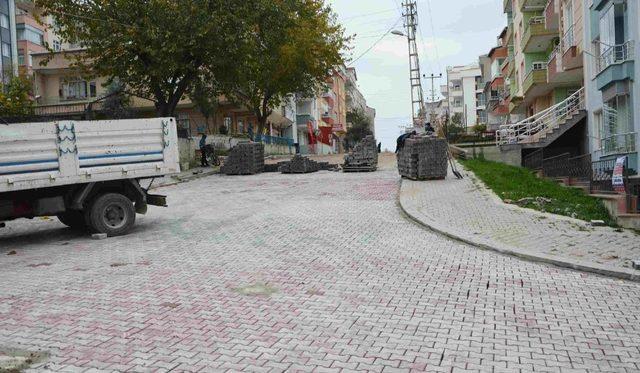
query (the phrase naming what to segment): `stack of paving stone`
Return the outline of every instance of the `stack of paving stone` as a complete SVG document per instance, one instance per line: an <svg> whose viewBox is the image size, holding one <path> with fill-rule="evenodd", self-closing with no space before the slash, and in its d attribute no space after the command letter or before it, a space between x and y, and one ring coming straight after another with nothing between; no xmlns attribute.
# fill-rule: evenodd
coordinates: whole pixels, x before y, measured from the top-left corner
<svg viewBox="0 0 640 373"><path fill-rule="evenodd" d="M401 176L415 180L436 180L446 178L448 170L448 145L446 140L430 136L420 136L405 140L404 146L397 156L398 165L398 169Z"/></svg>
<svg viewBox="0 0 640 373"><path fill-rule="evenodd" d="M263 172L264 168L264 144L258 143L241 143L232 148L224 164L221 168L221 173L228 175L250 175Z"/></svg>
<svg viewBox="0 0 640 373"><path fill-rule="evenodd" d="M349 155L345 156L345 162L343 166L343 172L377 171L378 157L378 152L376 140L373 136L369 135L356 145L353 151Z"/></svg>
<svg viewBox="0 0 640 373"><path fill-rule="evenodd" d="M321 168L318 162L312 160L306 157L299 155L295 155L289 162L285 162L281 163L280 170L283 174L302 173L311 173L319 171Z"/></svg>

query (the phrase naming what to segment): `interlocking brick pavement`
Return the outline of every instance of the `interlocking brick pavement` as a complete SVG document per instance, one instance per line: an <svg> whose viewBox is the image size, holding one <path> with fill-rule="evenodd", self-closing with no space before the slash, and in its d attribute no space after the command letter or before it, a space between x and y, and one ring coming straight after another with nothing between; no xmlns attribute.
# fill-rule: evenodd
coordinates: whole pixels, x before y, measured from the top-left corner
<svg viewBox="0 0 640 373"><path fill-rule="evenodd" d="M452 175L445 180L426 183L403 179L401 190L401 204L408 214L436 230L478 245L495 248L504 252L510 251L582 268L591 268L599 273L607 273L627 278L640 279L640 271L632 270L632 261L640 259L640 235L629 230L621 232L609 227L594 227L586 222L505 204L469 171L464 173L468 176L463 180L456 180Z"/></svg>
<svg viewBox="0 0 640 373"><path fill-rule="evenodd" d="M453 371L600 371L635 372L640 370L639 284L523 261L455 242L420 227L403 217L397 204L399 179L394 169L368 174L319 173L308 175L269 174L244 177L215 176L164 188L172 207L150 210L130 236L97 241L71 232L54 220L11 223L0 235L0 348L48 351L50 359L33 367L34 371L319 371Z"/></svg>

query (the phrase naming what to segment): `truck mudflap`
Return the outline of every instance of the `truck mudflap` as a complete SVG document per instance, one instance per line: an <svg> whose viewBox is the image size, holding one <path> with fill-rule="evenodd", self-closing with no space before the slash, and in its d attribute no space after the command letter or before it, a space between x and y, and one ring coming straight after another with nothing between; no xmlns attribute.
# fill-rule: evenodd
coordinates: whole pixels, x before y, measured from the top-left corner
<svg viewBox="0 0 640 373"><path fill-rule="evenodd" d="M167 200L167 196L163 195L159 195L147 194L147 204L149 205L163 207L168 207Z"/></svg>

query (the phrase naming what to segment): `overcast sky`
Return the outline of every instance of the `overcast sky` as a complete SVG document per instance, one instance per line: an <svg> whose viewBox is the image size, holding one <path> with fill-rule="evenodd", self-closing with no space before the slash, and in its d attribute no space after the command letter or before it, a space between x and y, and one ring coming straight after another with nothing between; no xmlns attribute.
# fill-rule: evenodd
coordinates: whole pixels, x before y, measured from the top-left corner
<svg viewBox="0 0 640 373"><path fill-rule="evenodd" d="M506 17L502 11L503 0L418 0L418 10L421 33L424 38L418 40L421 62L422 74L441 73L446 77L446 67L477 62L479 55L487 53L495 45L497 37L506 24ZM363 57L353 64L357 69L360 88L369 104L377 110L376 129L378 140L383 142L383 147L390 149L395 147L395 139L400 133L399 125L410 123L411 107L408 65L408 50L406 38L389 34ZM389 29L396 23L396 29L404 31L399 8L402 0L329 0L349 35L357 34L351 54L355 58L361 55L374 44ZM425 96L430 97L430 81L423 81ZM443 78L436 86L447 82Z"/></svg>

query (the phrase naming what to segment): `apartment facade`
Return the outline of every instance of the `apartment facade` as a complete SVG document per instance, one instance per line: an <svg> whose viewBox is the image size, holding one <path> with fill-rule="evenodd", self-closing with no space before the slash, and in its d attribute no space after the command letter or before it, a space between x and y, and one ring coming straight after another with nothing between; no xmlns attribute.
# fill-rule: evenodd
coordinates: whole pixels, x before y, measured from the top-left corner
<svg viewBox="0 0 640 373"><path fill-rule="evenodd" d="M447 68L447 88L441 91L447 101L446 107L452 117L458 113L462 118L462 125L470 131L472 127L479 123L479 119L481 119L484 108L482 100L482 96L484 89L481 70L478 64L469 64L471 65L450 67Z"/></svg>
<svg viewBox="0 0 640 373"><path fill-rule="evenodd" d="M506 37L508 30L506 27L498 37L496 46L491 49L487 55L480 57L480 63L484 84L484 95L486 102L486 117L487 131L496 132L500 126L506 123L509 112L509 101L508 88L505 83L505 64L510 63L507 59L508 55L508 47Z"/></svg>
<svg viewBox="0 0 640 373"><path fill-rule="evenodd" d="M12 78L18 74L18 55L17 46L16 19L15 15L16 11L14 0L0 0L0 83L7 84Z"/></svg>
<svg viewBox="0 0 640 373"><path fill-rule="evenodd" d="M31 77L33 73L33 54L47 52L45 44L49 39L47 27L43 25L35 18L39 16L38 8L30 1L19 1L16 5L16 28L17 40L18 66L20 73Z"/></svg>
<svg viewBox="0 0 640 373"><path fill-rule="evenodd" d="M358 86L358 79L356 70L353 66L346 69L346 100L347 112L352 111L360 111L365 114L371 123L370 130L375 135L375 126L376 110L368 105L364 96ZM347 130L351 124L347 122Z"/></svg>
<svg viewBox="0 0 640 373"><path fill-rule="evenodd" d="M583 54L584 46L582 32L584 26L583 7L584 0L505 0L505 9L508 22L507 35L506 35L509 65L507 71L508 75L510 102L510 113L524 117L532 116L564 100L583 86Z"/></svg>
<svg viewBox="0 0 640 373"><path fill-rule="evenodd" d="M584 28L583 36L589 43L590 49L585 71L587 102L590 122L589 129L590 147L594 160L614 159L621 156L628 156L629 168L635 174L638 169L638 122L640 118L640 66L636 61L636 52L640 47L640 4L634 0L613 1L609 0L588 0L583 13L584 17L590 20L589 27Z"/></svg>

